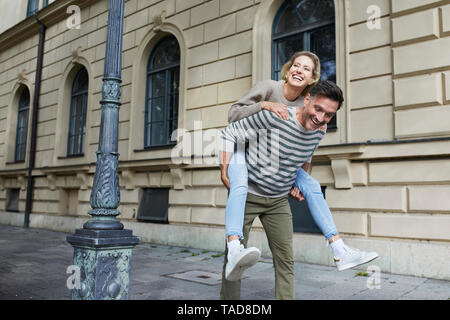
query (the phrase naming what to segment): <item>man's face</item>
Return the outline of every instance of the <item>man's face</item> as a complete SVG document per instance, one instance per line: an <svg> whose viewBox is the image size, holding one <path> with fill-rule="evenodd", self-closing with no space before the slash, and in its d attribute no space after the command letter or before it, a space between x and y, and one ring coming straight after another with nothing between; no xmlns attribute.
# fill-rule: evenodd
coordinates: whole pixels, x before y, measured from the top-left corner
<svg viewBox="0 0 450 320"><path fill-rule="evenodd" d="M304 108L302 112L302 119L301 123L304 128L308 130L316 130L328 123L336 113L338 109L339 103L326 97L320 96L315 96L312 100L309 93L305 96L304 103Z"/></svg>

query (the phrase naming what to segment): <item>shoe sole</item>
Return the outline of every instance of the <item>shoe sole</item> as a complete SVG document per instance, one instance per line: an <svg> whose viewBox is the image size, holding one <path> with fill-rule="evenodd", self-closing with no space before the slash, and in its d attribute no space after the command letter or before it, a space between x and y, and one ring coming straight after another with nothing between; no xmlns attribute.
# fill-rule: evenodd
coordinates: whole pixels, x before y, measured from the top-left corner
<svg viewBox="0 0 450 320"><path fill-rule="evenodd" d="M358 266L369 262L379 257L379 255L375 253L376 254L367 259L360 262L356 262L352 263L342 266L338 267L338 271L342 271Z"/></svg>
<svg viewBox="0 0 450 320"><path fill-rule="evenodd" d="M260 257L260 252L255 250L256 251L250 251L237 262L234 267L229 273L230 274L226 275L226 280L231 281L235 281L240 280L244 271L248 268L252 266L257 263Z"/></svg>

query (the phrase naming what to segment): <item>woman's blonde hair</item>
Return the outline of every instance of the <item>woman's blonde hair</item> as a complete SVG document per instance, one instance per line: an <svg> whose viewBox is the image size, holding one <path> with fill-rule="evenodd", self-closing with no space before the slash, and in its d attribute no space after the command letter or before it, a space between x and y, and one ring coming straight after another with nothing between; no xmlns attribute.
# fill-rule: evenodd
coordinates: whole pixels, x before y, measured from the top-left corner
<svg viewBox="0 0 450 320"><path fill-rule="evenodd" d="M301 51L294 53L291 57L283 66L281 70L281 78L286 81L289 69L291 68L294 63L295 59L296 59L301 56L307 56L313 61L314 65L313 74L312 76L313 82L310 84L302 91L301 95L304 96L308 93L311 89L320 79L320 68L321 70L320 62L319 58L313 53L309 51Z"/></svg>

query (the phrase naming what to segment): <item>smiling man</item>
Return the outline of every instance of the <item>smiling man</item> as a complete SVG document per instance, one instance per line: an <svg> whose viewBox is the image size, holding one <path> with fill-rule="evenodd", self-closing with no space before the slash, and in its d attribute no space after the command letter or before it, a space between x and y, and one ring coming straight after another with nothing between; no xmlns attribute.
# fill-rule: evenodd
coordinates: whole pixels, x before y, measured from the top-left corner
<svg viewBox="0 0 450 320"><path fill-rule="evenodd" d="M245 243L248 239L248 235L254 219L258 217L263 225L273 257L275 272L275 287L277 299L294 299L294 266L292 242L293 231L292 216L288 200L289 193L296 179L298 170L307 164L313 153L326 133L327 124L335 114L344 101L341 89L332 81L320 81L304 96L304 107L288 107L288 119L282 119L273 112L263 110L252 115L230 124L222 131L223 146L222 151L226 153L232 153L236 144L249 143L246 158L248 173L248 195L246 200L243 233ZM240 281L229 281L222 278L221 299L240 299ZM267 146L270 151L270 155L260 150ZM221 169L226 173L226 166L221 165ZM227 262L225 253L225 260L224 269ZM274 161L278 161L277 165L273 165Z"/></svg>

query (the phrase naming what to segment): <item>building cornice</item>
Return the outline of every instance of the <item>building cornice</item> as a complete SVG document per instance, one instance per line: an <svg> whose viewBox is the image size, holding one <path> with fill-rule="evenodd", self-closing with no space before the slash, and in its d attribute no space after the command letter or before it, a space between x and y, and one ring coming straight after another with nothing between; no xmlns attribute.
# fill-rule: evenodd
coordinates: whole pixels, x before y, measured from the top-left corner
<svg viewBox="0 0 450 320"><path fill-rule="evenodd" d="M34 16L31 16L21 21L9 29L0 34L0 52L10 47L15 44L22 42L23 40L38 34L39 30L39 25ZM99 0L59 0L53 2L44 8L38 11L36 14L39 20L48 27L68 17L67 7L71 5L76 5L82 8L86 7L98 1Z"/></svg>
<svg viewBox="0 0 450 320"><path fill-rule="evenodd" d="M435 157L450 157L450 137L431 137L429 138L421 138L404 140L382 141L368 141L366 142L319 146L313 156L313 160L322 160L343 158L353 160L362 160L397 159Z"/></svg>

